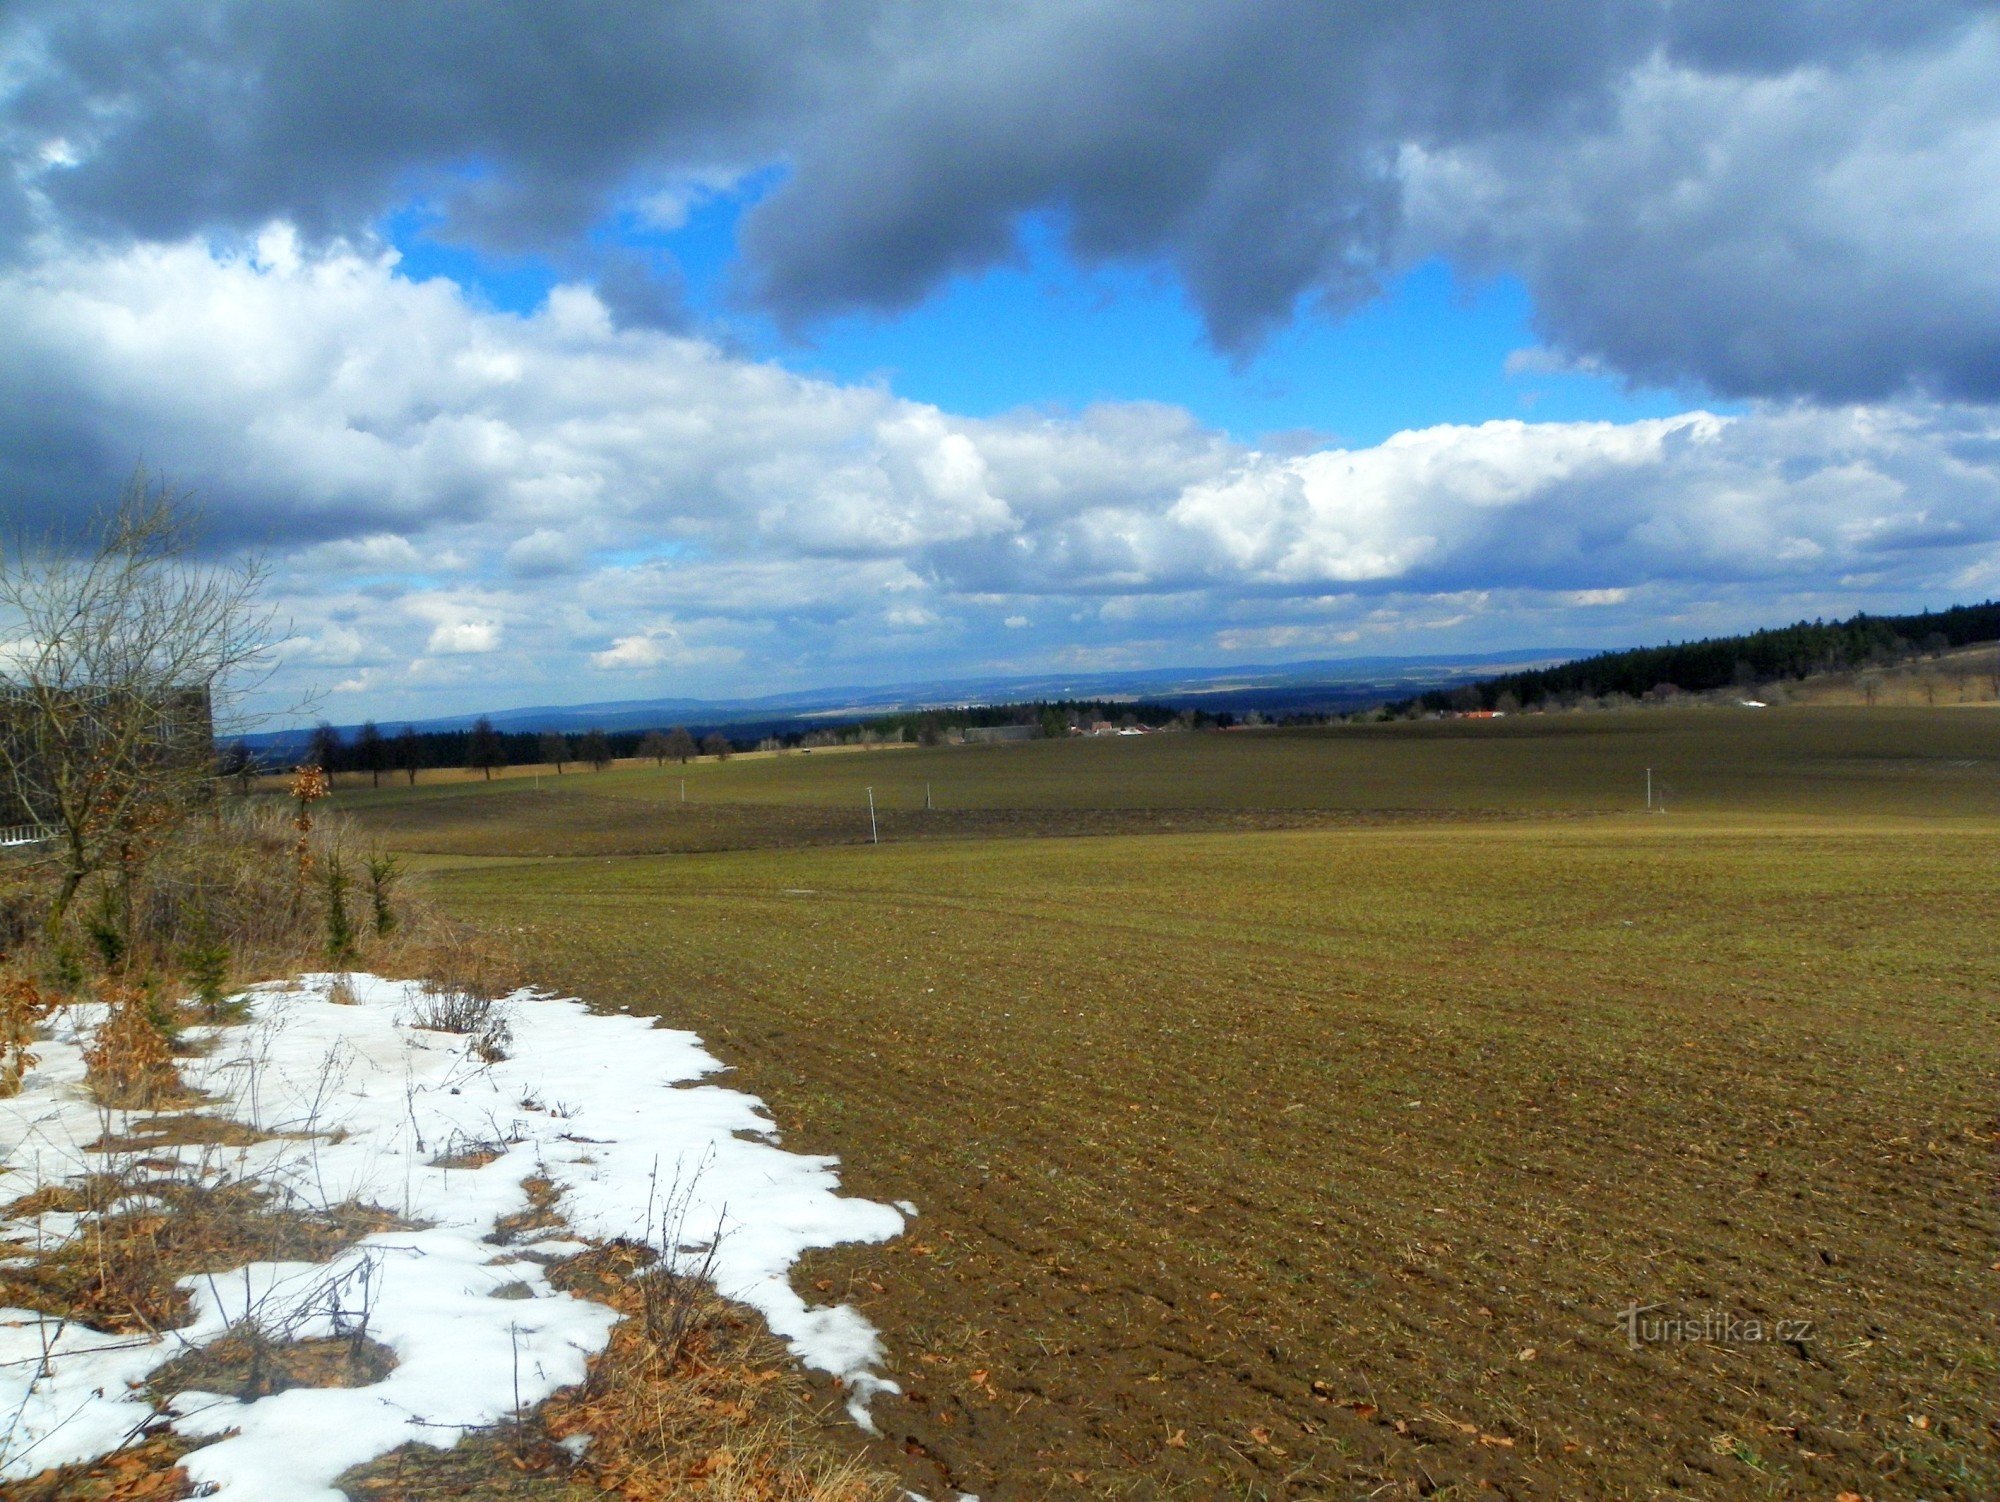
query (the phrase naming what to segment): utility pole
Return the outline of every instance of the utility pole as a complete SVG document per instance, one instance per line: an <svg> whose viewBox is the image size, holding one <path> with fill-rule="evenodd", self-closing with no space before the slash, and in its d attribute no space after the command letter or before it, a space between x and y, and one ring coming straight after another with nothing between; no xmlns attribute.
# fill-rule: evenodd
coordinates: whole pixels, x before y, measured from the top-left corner
<svg viewBox="0 0 2000 1502"><path fill-rule="evenodd" d="M872 786L867 788L867 792L871 831L871 843L879 845L879 831L877 825Z"/></svg>

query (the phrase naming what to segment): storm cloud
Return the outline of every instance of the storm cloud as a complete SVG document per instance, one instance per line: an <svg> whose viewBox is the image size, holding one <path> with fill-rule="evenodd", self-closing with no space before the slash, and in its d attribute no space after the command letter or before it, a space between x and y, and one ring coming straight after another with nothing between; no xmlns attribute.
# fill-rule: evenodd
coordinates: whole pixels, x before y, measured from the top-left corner
<svg viewBox="0 0 2000 1502"><path fill-rule="evenodd" d="M1551 349L1651 383L1700 383L1722 395L1850 402L1914 393L1948 401L2000 399L2000 210L1989 188L2000 160L2000 23L1991 4L1622 0L1291 0L983 6L648 4L383 7L369 2L26 5L0 24L0 142L14 169L0 189L0 229L19 253L39 235L166 240L287 220L313 240L356 236L413 196L436 205L444 233L484 247L578 253L588 228L686 184L779 173L742 225L742 291L795 330L849 309L906 309L954 275L1016 258L1024 217L1053 218L1078 257L1169 267L1221 350L1243 357L1294 317L1339 316L1426 255L1526 278ZM672 297L606 265L607 300L640 322L672 321Z"/></svg>

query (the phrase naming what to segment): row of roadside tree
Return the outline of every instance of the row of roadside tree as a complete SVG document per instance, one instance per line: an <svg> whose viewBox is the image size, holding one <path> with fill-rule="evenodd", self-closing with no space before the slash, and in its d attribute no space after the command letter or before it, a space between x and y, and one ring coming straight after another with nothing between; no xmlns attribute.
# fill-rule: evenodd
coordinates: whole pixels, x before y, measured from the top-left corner
<svg viewBox="0 0 2000 1502"><path fill-rule="evenodd" d="M371 720L350 735L325 722L315 728L303 753L305 761L332 773L366 773L378 784L386 776L400 775L414 783L419 772L433 768L461 768L486 774L513 765L550 765L560 774L575 765L603 771L619 759L645 759L663 765L670 761L684 763L698 756L726 758L738 748L726 737L714 731L699 739L685 727L619 732L592 729L573 735L552 731L503 732L482 716L470 728L424 732L408 725L389 735ZM248 777L258 769L257 754L241 744L224 755L224 773Z"/></svg>

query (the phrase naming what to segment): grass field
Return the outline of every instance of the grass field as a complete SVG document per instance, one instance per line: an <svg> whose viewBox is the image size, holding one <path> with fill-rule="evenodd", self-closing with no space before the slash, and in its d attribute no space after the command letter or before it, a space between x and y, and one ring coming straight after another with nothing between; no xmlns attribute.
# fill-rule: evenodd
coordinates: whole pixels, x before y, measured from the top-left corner
<svg viewBox="0 0 2000 1502"><path fill-rule="evenodd" d="M904 1401L884 1400L876 1454L932 1493L953 1486L988 1497L1395 1497L1990 1497L2000 1488L1994 1441L1996 1219L1989 1186L2000 1053L2000 720L1987 710L1794 710L1627 714L737 761L674 768L341 795L358 820L425 859L450 905L520 930L547 983L698 1029L772 1107L793 1146L839 1153L850 1189L923 1209L901 1243L821 1254L801 1276L823 1295L854 1299L884 1331ZM865 846L867 785L886 811L882 846ZM1637 813L1649 764L1673 813Z"/></svg>

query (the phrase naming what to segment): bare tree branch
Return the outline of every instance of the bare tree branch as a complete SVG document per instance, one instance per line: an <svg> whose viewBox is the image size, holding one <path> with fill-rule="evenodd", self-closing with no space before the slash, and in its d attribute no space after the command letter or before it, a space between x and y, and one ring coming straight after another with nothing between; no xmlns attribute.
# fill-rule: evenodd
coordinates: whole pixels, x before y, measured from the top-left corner
<svg viewBox="0 0 2000 1502"><path fill-rule="evenodd" d="M213 793L215 714L264 677L271 657L274 614L258 602L267 571L259 560L223 565L204 564L195 554L198 517L187 499L139 473L116 503L95 517L86 550L65 549L52 539L0 554L0 802L22 819L54 828L53 854L63 876L50 920L57 924L80 888L94 876L116 870L127 885L162 837Z"/></svg>

